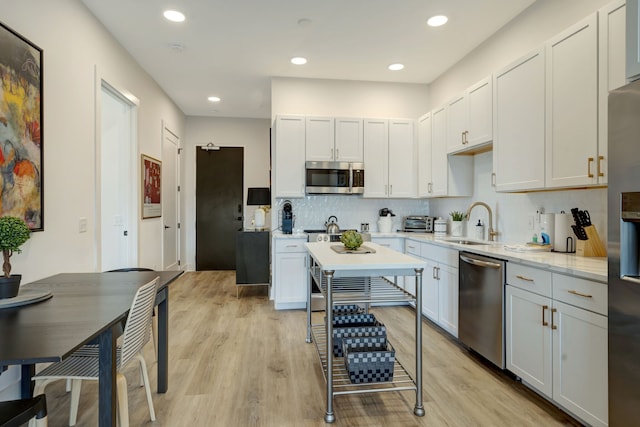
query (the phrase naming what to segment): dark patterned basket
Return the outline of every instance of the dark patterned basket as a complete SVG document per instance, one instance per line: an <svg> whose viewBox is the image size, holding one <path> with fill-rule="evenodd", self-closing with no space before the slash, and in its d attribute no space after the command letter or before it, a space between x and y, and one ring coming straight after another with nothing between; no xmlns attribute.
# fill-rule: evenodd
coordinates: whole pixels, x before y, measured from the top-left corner
<svg viewBox="0 0 640 427"><path fill-rule="evenodd" d="M362 313L363 309L359 306L354 304L349 304L351 305L337 305L333 306L333 312L334 316L338 315L342 315L355 314Z"/></svg>
<svg viewBox="0 0 640 427"><path fill-rule="evenodd" d="M358 314L339 315L333 317L333 353L335 357L343 357L342 340L345 337L380 336L386 336L386 329L382 323L378 322L373 314L358 313Z"/></svg>
<svg viewBox="0 0 640 427"><path fill-rule="evenodd" d="M353 345L348 345L345 341L343 350L345 355L344 359L347 372L352 383L357 384L379 382L388 382L393 380L395 357L395 351L389 343L380 346L370 345L371 346L357 344Z"/></svg>

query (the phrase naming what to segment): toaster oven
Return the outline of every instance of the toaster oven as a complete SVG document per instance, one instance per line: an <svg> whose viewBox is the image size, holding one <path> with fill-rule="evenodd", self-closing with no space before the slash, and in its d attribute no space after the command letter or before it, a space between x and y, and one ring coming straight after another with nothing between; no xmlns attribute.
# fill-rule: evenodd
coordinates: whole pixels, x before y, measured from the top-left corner
<svg viewBox="0 0 640 427"><path fill-rule="evenodd" d="M429 216L419 215L412 215L403 217L403 229L400 231L409 232L433 233L434 218Z"/></svg>

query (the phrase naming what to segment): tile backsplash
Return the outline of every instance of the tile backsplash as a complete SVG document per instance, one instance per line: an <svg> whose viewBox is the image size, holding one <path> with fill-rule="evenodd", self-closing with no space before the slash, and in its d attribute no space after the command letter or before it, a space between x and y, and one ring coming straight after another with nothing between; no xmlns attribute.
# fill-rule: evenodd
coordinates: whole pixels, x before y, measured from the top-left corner
<svg viewBox="0 0 640 427"><path fill-rule="evenodd" d="M539 233L539 220L538 209L543 208L545 213L569 212L574 207L589 211L592 221L606 246L607 232L607 188L532 192L528 193L497 193L491 185L492 163L492 152L474 155L474 196L464 198L410 199L368 199L361 196L328 195L307 196L303 198L290 199L295 217L294 231L301 231L307 229L322 229L329 216L336 215L340 229L354 228L359 229L361 223L369 223L371 232L378 231L377 222L379 209L390 208L395 214L392 230L402 227L402 217L413 214L449 218L448 213L454 210L466 211L473 201L483 201L492 207L494 226L499 233L497 241L511 243L523 243L531 240L533 233ZM466 228L466 236L475 237L473 225L480 219L487 226L487 211L481 207L475 207ZM280 218L282 206L285 199L276 199L276 204L271 211L272 229L280 228Z"/></svg>

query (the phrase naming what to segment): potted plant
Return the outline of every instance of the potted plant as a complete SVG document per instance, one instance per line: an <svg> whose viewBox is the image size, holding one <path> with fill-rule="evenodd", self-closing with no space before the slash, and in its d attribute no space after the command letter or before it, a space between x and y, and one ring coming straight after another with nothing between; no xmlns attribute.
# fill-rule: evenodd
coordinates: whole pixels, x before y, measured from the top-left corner
<svg viewBox="0 0 640 427"><path fill-rule="evenodd" d="M463 228L463 222L466 218L466 214L460 211L453 211L449 213L452 219L451 235L457 237L462 236Z"/></svg>
<svg viewBox="0 0 640 427"><path fill-rule="evenodd" d="M19 218L10 216L0 217L0 249L3 255L3 276L0 276L0 299L16 297L19 290L21 275L11 275L11 266L10 259L13 254L22 252L20 248L30 237L31 231L25 221Z"/></svg>

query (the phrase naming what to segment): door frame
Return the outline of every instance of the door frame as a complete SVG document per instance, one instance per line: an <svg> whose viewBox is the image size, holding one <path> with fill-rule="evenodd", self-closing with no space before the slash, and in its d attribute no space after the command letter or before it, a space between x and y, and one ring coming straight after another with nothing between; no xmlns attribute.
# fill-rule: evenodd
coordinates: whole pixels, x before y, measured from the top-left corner
<svg viewBox="0 0 640 427"><path fill-rule="evenodd" d="M162 121L162 146L164 151L164 142L168 135L170 135L174 137L176 141L176 149L175 166L174 164L176 181L175 196L175 206L176 230L176 251L177 269L184 269L185 267L181 261L181 234L182 232L181 225L181 154L182 150L181 145L181 139L177 134L167 127L164 121ZM165 246L165 235L163 231L162 247L162 268L165 269L166 262L164 258L165 254L164 250ZM163 210L165 205L163 204Z"/></svg>
<svg viewBox="0 0 640 427"><path fill-rule="evenodd" d="M103 77L96 66L94 72L95 125L94 172L95 191L94 206L94 265L95 271L102 271L102 255L103 251L102 226L102 191L103 173L101 165L102 157L102 94L103 88L130 106L130 117L131 121L130 136L130 151L129 174L133 182L137 182L140 175L140 168L138 156L138 112L140 100L129 91L118 87ZM137 266L138 260L138 204L140 185L133 185L129 200L128 246L129 258L130 265Z"/></svg>

